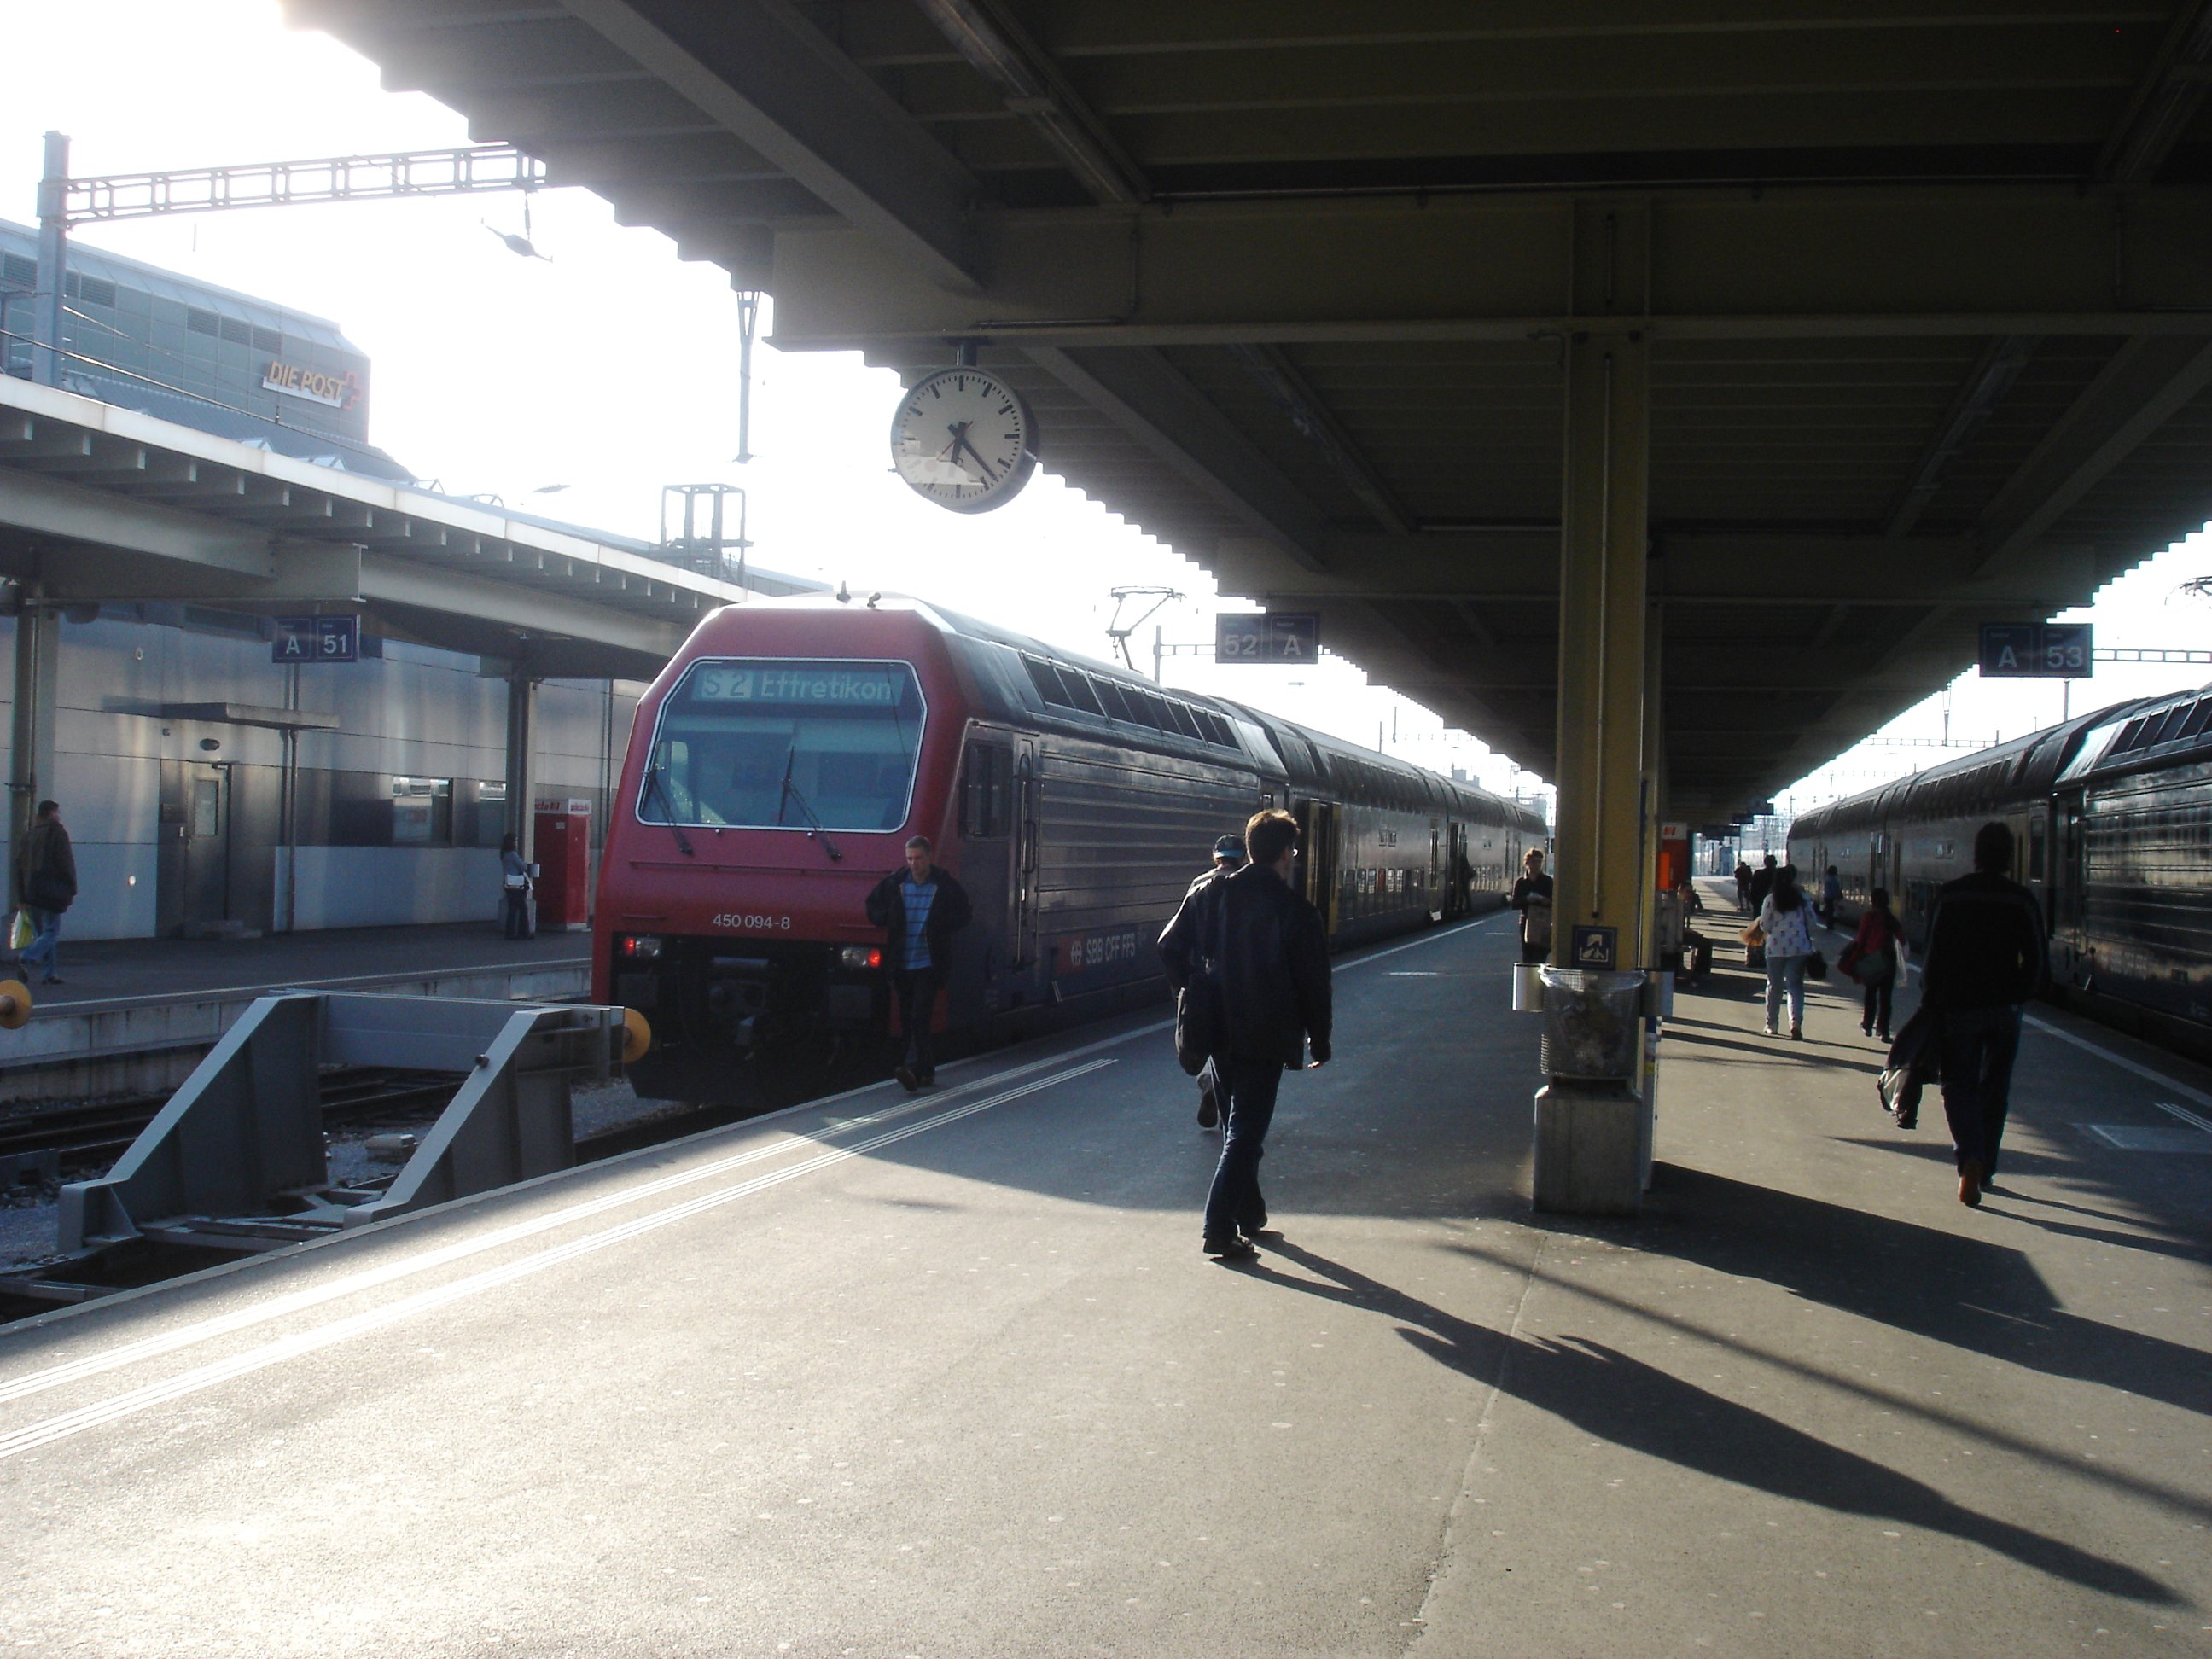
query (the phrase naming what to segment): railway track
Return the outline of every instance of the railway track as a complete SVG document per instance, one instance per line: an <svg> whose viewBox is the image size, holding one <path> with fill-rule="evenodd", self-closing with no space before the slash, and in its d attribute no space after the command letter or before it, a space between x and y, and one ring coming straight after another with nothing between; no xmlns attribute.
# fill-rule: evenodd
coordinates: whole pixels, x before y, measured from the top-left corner
<svg viewBox="0 0 2212 1659"><path fill-rule="evenodd" d="M0 1157L53 1152L65 1170L113 1158L127 1149L168 1099L166 1094L27 1112L0 1121ZM356 1067L328 1072L320 1082L325 1125L343 1124L384 1116L410 1114L443 1105L458 1085L458 1076L389 1068Z"/></svg>

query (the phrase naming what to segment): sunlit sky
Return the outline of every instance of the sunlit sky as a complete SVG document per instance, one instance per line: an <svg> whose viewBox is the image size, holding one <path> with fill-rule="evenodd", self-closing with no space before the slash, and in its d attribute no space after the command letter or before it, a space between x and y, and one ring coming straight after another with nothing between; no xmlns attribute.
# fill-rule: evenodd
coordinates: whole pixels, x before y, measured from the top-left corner
<svg viewBox="0 0 2212 1659"><path fill-rule="evenodd" d="M541 261L517 258L493 234L523 229L524 198L512 194L232 212L86 228L79 240L335 319L372 360L371 437L408 467L456 493L494 492L517 507L649 539L657 534L663 485L720 481L745 487L757 563L798 574L913 592L1092 655L1107 655L1112 586L1168 586L1188 596L1158 615L1170 643L1211 641L1214 584L1197 566L1044 472L1006 508L972 519L952 515L913 495L888 471L886 435L898 385L849 355L757 353L750 464L737 465L737 303L718 267L684 263L659 233L615 225L610 207L586 191L539 192L527 208ZM18 68L0 113L0 216L33 223L42 131L69 132L76 175L461 145L470 141L461 118L424 95L383 92L374 66L325 35L287 29L271 0L104 0L96 7L9 5L9 58ZM1534 791L1535 778L1340 660L1307 671L1233 666L1183 656L1167 661L1167 682L1232 696L1445 771L1456 764L1493 789ZM2201 534L2150 561L2068 618L2094 621L2100 644L2186 647L2212 640L2212 604L2176 593L2182 580L2212 572L2212 539ZM1884 729L1884 738L1933 738L1956 737L2016 736L2060 717L2058 684L1983 684L1971 675ZM1838 757L1778 798L1796 811L1941 761L1956 751L1868 743ZM2100 665L2094 681L2074 687L2074 710L2212 679L2212 668ZM96 9L103 44L95 57L83 51L87 18Z"/></svg>

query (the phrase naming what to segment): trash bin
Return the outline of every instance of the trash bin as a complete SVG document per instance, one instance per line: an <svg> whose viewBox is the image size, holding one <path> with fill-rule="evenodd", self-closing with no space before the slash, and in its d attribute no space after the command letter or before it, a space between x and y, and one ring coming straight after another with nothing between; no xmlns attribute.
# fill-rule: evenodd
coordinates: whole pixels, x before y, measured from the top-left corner
<svg viewBox="0 0 2212 1659"><path fill-rule="evenodd" d="M1542 969L1544 1030L1541 1068L1553 1079L1634 1080L1637 1075L1638 1043L1644 1008L1645 975L1640 972L1565 969L1546 965Z"/></svg>

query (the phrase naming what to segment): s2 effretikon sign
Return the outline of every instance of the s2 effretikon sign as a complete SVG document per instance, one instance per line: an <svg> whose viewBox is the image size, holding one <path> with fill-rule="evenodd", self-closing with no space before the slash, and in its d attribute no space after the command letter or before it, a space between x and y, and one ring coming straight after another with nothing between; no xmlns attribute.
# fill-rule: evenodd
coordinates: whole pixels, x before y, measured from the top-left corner
<svg viewBox="0 0 2212 1659"><path fill-rule="evenodd" d="M1318 659L1320 623L1318 613L1260 613L1217 615L1216 658L1221 663L1310 665Z"/></svg>

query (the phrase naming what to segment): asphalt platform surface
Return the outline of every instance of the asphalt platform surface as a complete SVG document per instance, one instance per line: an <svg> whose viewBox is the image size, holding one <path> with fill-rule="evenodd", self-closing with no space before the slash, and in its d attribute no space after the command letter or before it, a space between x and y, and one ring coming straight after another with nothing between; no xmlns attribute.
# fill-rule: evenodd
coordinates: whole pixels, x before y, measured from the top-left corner
<svg viewBox="0 0 2212 1659"><path fill-rule="evenodd" d="M1263 1176L1278 1232L1249 1266L1206 1261L1196 1216L1215 1152L1157 1019L1129 1020L951 1065L921 1097L887 1084L263 1261L0 1332L0 1644L94 1655L1700 1655L2212 1653L2212 1079L2183 1063L2051 1014L2027 1039L2001 1189L1977 1211L1956 1201L1936 1107L1906 1135L1880 1114L1855 1006L1817 991L1802 1042L1766 1040L1735 946L1707 992L1682 997L1663 1048L1656 1182L1642 1218L1597 1223L1531 1214L1526 1199L1538 1022L1506 1012L1511 924L1501 916L1339 962L1336 1061L1286 1081Z"/></svg>

